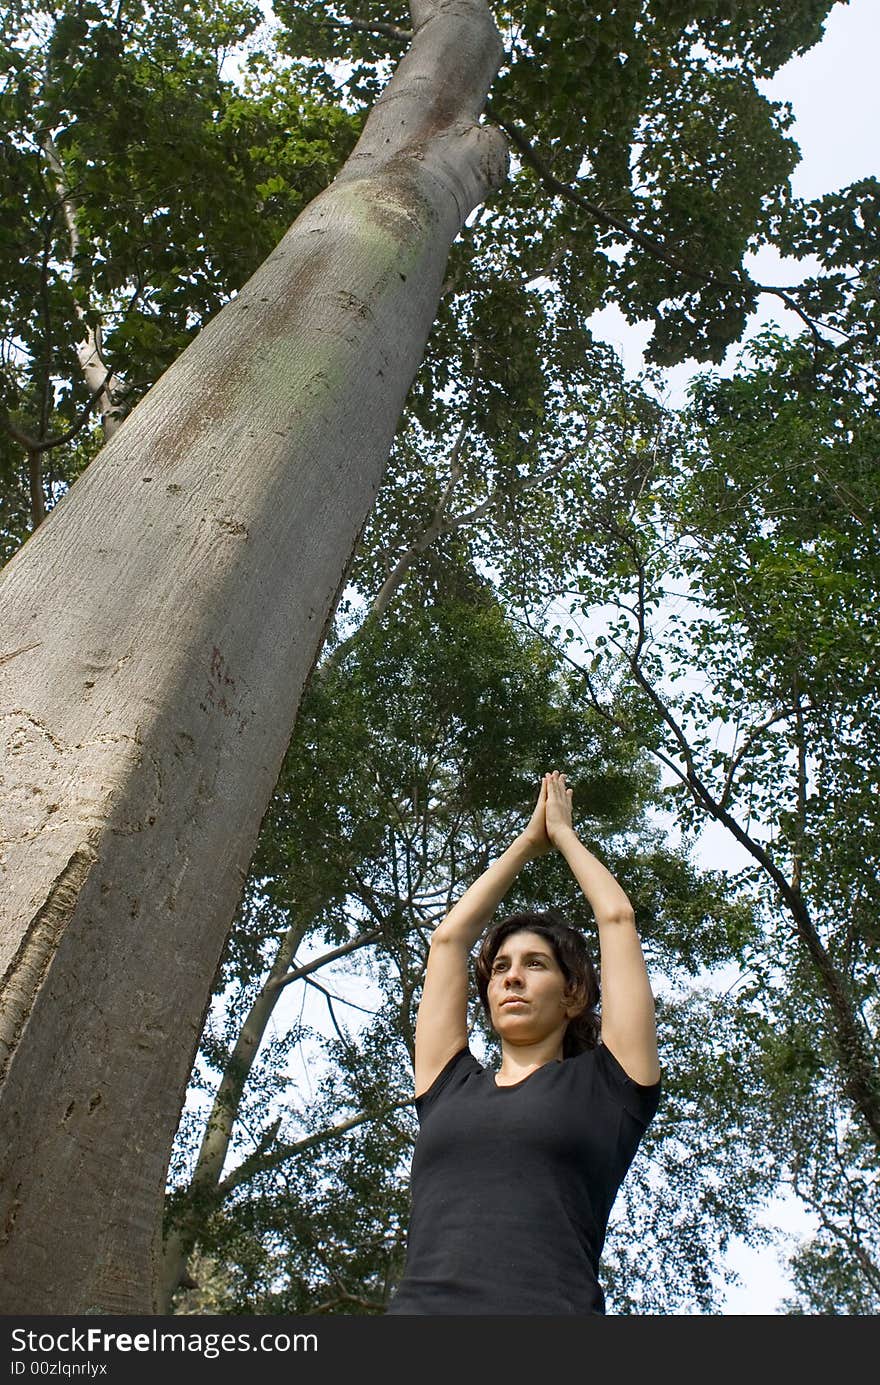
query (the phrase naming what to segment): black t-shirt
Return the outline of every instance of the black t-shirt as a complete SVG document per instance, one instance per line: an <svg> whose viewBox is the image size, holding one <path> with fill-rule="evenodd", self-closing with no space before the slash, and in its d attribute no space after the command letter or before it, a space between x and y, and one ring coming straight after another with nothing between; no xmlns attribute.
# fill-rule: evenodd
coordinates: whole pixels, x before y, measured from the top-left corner
<svg viewBox="0 0 880 1385"><path fill-rule="evenodd" d="M596 1275L613 1201L658 1105L661 1082L645 1087L630 1079L607 1048L602 1044L575 1057L548 1062L514 1085L498 1087L494 1072L483 1068L467 1047L454 1056L415 1103L421 1125L411 1167L411 1213L405 1274L386 1312L393 1315L585 1315L605 1312L604 1296Z"/></svg>

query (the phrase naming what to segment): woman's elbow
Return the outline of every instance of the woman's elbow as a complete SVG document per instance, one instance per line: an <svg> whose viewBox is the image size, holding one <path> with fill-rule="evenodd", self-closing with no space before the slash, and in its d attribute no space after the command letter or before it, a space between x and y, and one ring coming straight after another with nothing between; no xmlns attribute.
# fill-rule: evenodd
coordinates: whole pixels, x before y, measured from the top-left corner
<svg viewBox="0 0 880 1385"><path fill-rule="evenodd" d="M618 905L596 914L596 922L599 927L605 926L619 928L626 927L635 930L636 926L636 920L635 913L632 907L628 905Z"/></svg>
<svg viewBox="0 0 880 1385"><path fill-rule="evenodd" d="M434 930L428 943L431 948L438 948L453 945L462 946L462 940L459 932L454 925L450 926L445 919Z"/></svg>

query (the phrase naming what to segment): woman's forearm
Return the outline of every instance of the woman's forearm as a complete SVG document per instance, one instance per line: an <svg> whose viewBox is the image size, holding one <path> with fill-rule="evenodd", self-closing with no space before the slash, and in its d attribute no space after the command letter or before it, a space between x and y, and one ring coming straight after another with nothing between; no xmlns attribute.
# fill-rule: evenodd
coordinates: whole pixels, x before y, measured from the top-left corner
<svg viewBox="0 0 880 1385"><path fill-rule="evenodd" d="M566 860L570 869L593 911L597 924L604 922L631 921L634 915L631 902L615 878L599 860L582 843L572 827L556 832L554 843Z"/></svg>
<svg viewBox="0 0 880 1385"><path fill-rule="evenodd" d="M497 907L506 894L522 867L534 858L535 850L522 833L507 849L465 892L438 926L432 939L452 941L462 944L469 950L482 934Z"/></svg>

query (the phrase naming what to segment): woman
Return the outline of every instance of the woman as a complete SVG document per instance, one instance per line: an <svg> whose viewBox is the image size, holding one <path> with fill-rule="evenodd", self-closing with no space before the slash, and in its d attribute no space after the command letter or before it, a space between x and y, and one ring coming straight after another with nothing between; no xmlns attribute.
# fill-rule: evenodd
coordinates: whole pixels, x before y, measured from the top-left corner
<svg viewBox="0 0 880 1385"><path fill-rule="evenodd" d="M420 1129L412 1163L412 1208L405 1275L387 1310L391 1315L584 1315L605 1313L598 1266L612 1203L659 1101L660 1080L653 999L631 905L615 879L582 844L572 826L571 797L564 773L545 774L530 823L501 857L469 888L434 932L416 1028L415 1087ZM499 1071L484 1070L467 1048L468 968L471 950L524 864L554 849L560 850L592 909L598 930L602 997L601 1025L596 1010L600 992L582 935L552 915L515 915L490 929L476 963L479 994L502 1046Z"/></svg>

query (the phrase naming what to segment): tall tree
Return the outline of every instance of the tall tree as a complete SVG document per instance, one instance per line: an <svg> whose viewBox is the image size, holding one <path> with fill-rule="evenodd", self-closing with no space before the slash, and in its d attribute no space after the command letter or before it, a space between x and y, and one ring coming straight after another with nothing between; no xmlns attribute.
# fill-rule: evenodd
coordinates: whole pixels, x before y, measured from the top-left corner
<svg viewBox="0 0 880 1385"><path fill-rule="evenodd" d="M163 376L51 515L3 570L2 579L6 802L3 954L3 1073L0 1120L13 1149L3 1171L2 1305L6 1311L151 1311L164 1172L215 969L308 677L382 474L393 434L435 314L450 246L468 213L504 175L505 141L478 119L502 49L486 4L413 0L413 41L376 104L353 153L331 186L310 204L266 263Z"/></svg>

